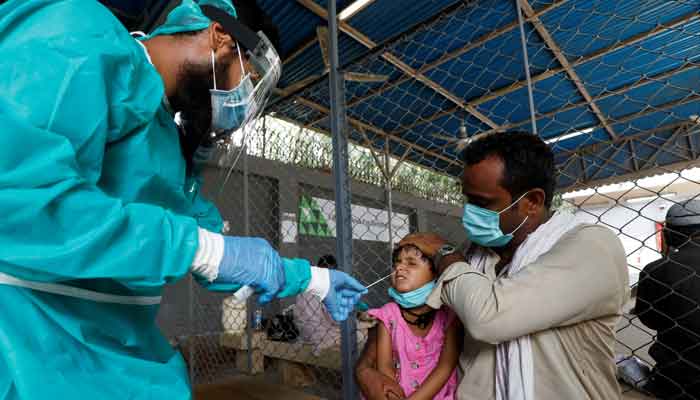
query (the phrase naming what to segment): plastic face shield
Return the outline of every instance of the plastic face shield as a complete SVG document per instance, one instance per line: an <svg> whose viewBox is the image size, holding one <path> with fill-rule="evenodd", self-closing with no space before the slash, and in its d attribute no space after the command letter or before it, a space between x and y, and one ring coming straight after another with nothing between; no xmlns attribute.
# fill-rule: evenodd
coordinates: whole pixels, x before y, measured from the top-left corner
<svg viewBox="0 0 700 400"><path fill-rule="evenodd" d="M259 41L257 47L252 51L246 51L250 62L254 69L252 76L253 77L254 87L248 110L248 114L242 125L244 126L261 115L273 90L277 85L281 76L281 61L275 49L269 40L262 32L258 32Z"/></svg>
<svg viewBox="0 0 700 400"><path fill-rule="evenodd" d="M246 71L243 80L252 79L252 90L247 100L246 110L241 122L231 129L214 132L216 139L225 139L238 129L244 129L252 121L258 118L263 111L271 94L272 90L277 84L281 76L281 60L276 50L264 33L260 32L255 33L236 19L224 11L212 6L202 6L201 8L204 14L213 21L220 23L224 29L241 47L248 61L248 65L253 71ZM245 82L246 86L250 87L250 83Z"/></svg>

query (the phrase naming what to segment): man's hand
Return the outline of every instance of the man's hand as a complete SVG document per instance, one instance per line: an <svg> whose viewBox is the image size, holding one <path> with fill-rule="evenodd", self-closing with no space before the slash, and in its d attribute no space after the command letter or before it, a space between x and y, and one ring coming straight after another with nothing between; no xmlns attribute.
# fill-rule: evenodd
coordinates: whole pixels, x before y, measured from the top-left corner
<svg viewBox="0 0 700 400"><path fill-rule="evenodd" d="M357 363L355 371L355 376L358 383L363 394L367 400L390 400L405 399L405 394L400 386L397 382L381 373L377 368L377 343L378 327L376 326L368 330L368 337L361 355Z"/></svg>
<svg viewBox="0 0 700 400"><path fill-rule="evenodd" d="M259 301L262 305L274 298L285 287L285 276L282 261L277 251L273 249L267 241L261 238L223 236L224 249L215 283L232 283L252 286L260 296Z"/></svg>
<svg viewBox="0 0 700 400"><path fill-rule="evenodd" d="M445 256L440 259L440 265L435 266L439 275L442 275L447 268L453 264L457 262L466 262L466 261L463 255L460 251L456 251L455 253L449 254Z"/></svg>
<svg viewBox="0 0 700 400"><path fill-rule="evenodd" d="M384 400L405 399L406 397L404 391L397 382L381 373L377 370L372 368L363 368L357 372L358 378L358 384L360 385L362 392L367 400Z"/></svg>

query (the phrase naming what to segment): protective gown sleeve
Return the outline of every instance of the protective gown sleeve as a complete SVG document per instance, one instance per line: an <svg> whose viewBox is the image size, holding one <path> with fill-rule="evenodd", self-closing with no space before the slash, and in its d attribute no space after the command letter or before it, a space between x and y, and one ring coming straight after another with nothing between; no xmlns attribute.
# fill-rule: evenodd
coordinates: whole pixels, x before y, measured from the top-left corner
<svg viewBox="0 0 700 400"><path fill-rule="evenodd" d="M186 186L194 188L192 200L192 215L196 220L199 227L214 232L221 233L223 226L223 221L219 211L213 203L204 197L199 189L203 186L203 180L200 174L189 177Z"/></svg>
<svg viewBox="0 0 700 400"><path fill-rule="evenodd" d="M0 63L0 151L0 271L24 279L39 281L55 281L97 278L115 279L136 286L158 286L187 274L198 244L196 219L175 214L159 206L140 203L126 204L99 189L98 184L106 143L119 139L149 122L162 97L162 82L116 19L97 2L71 1L37 1L33 2L10 2L0 7L0 56L13 62Z"/></svg>
<svg viewBox="0 0 700 400"><path fill-rule="evenodd" d="M202 187L203 181L201 171L197 171L196 174L188 178L188 182L187 186L195 188L192 199L192 213L199 227L217 233L221 233L223 222L219 211L213 203L204 197L199 189ZM209 291L228 292L234 292L239 289L242 285L231 283L218 283L210 282L196 274L192 274L198 283Z"/></svg>

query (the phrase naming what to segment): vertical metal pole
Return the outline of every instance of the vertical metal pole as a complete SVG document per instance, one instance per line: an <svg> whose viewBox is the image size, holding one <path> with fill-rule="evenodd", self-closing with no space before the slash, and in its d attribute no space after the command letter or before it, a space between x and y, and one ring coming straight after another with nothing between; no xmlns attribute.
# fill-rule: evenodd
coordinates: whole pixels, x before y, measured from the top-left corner
<svg viewBox="0 0 700 400"><path fill-rule="evenodd" d="M384 151L384 155L385 173L383 174L385 179L385 197L387 205L387 211L390 254L393 252L394 245L393 226L393 216L392 193L392 182L393 176L390 165L389 146L389 141L387 136Z"/></svg>
<svg viewBox="0 0 700 400"><path fill-rule="evenodd" d="M189 377L191 386L195 386L195 365L194 348L197 342L196 338L197 334L195 326L194 315L194 280L191 274L188 277L189 286L188 284L188 310L189 332L187 332L187 336L186 342L188 354Z"/></svg>
<svg viewBox="0 0 700 400"><path fill-rule="evenodd" d="M346 136L346 123L344 95L344 80L339 70L338 47L338 32L335 0L328 0L327 9L329 28L329 47L330 69L329 81L330 89L330 122L333 141L333 169L335 184L336 221L337 243L337 256L339 264L345 272L351 274L353 269L351 204L350 193L350 183L348 173L348 140ZM343 381L343 399L348 400L354 400L358 397L353 373L356 353L356 330L354 318L349 318L341 326L342 375Z"/></svg>
<svg viewBox="0 0 700 400"><path fill-rule="evenodd" d="M530 109L532 129L533 132L536 136L538 134L537 127L537 123L535 115L535 110L533 90L529 66L529 62L525 32L521 6L520 1L522 0L516 0L516 10L518 18L521 40L523 54L524 66L526 76L528 91L528 96Z"/></svg>
<svg viewBox="0 0 700 400"><path fill-rule="evenodd" d="M247 149L247 143L242 143L243 180L243 209L244 231L244 236L250 236L249 194L249 175ZM256 305L256 302L252 296L248 298L246 308L246 341L248 372L251 373L253 366L252 341L252 337L254 333L253 328L253 309Z"/></svg>
<svg viewBox="0 0 700 400"><path fill-rule="evenodd" d="M697 156L694 144L694 140L692 137L693 133L697 133L697 129L693 128L690 133L686 136L690 154L693 160L697 158ZM633 141L629 142L633 144ZM637 154L633 154L634 157Z"/></svg>

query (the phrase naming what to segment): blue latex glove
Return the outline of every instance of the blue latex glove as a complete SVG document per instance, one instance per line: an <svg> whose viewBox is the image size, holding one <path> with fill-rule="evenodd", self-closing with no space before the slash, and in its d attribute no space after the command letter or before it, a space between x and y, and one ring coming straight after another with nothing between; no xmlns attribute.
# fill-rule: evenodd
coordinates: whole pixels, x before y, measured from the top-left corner
<svg viewBox="0 0 700 400"><path fill-rule="evenodd" d="M224 254L219 267L219 273L214 283L233 283L241 285L248 285L255 289L260 296L258 300L261 303L269 302L282 290L285 284L285 277L281 259L277 251L272 248L266 240L260 238L224 236Z"/></svg>
<svg viewBox="0 0 700 400"><path fill-rule="evenodd" d="M330 284L330 289L323 302L334 320L339 321L344 321L348 316L354 310L355 306L363 295L367 293L367 289L355 279L343 272L335 270L329 270Z"/></svg>

